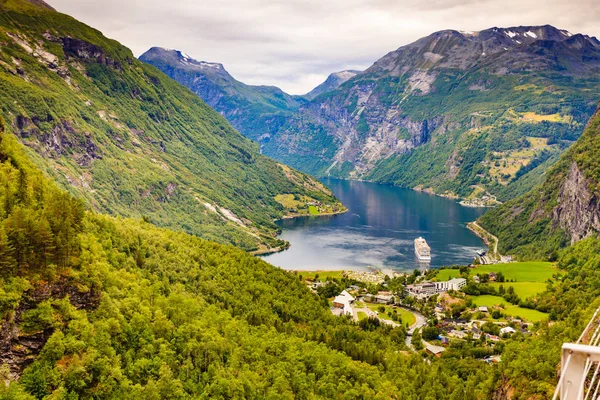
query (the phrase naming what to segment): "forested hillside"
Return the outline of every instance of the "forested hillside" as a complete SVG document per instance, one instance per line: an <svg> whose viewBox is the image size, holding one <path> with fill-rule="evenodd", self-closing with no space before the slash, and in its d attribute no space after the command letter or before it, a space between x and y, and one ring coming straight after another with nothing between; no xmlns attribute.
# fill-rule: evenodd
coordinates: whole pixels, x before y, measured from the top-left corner
<svg viewBox="0 0 600 400"><path fill-rule="evenodd" d="M600 230L600 112L598 111L590 120L583 134L578 140L545 175L543 182L526 194L484 214L479 221L481 225L499 238L499 251L504 254L513 254L530 259L549 258L554 259L558 250L589 236L596 236Z"/></svg>
<svg viewBox="0 0 600 400"><path fill-rule="evenodd" d="M342 209L329 190L315 180L260 155L258 146L235 131L223 117L209 107L194 94L152 67L135 59L130 50L66 15L20 0L1 0L0 8L0 114L11 129L28 148L28 153L39 167L65 188L99 211L128 217L143 217L154 224L180 230L223 243L231 243L249 251L284 245L275 236L277 229L272 220L293 212L275 200L275 196L288 195L305 202L318 200L333 211Z"/></svg>
<svg viewBox="0 0 600 400"><path fill-rule="evenodd" d="M313 294L294 276L238 249L156 227L143 221L103 216L86 210L81 202L57 188L32 164L12 134L0 134L0 250L0 375L7 385L0 385L0 399L122 398L274 398L475 399L505 398L544 399L554 390L561 342L578 337L599 300L598 239L588 239L560 253L561 278L550 282L546 292L538 295L534 306L551 314L554 324L538 324L535 336L517 335L502 347L502 361L497 367L474 359L479 353L478 340L453 344L440 358L423 358L424 353L405 352L405 329L367 323L358 325L331 314L321 298Z"/></svg>

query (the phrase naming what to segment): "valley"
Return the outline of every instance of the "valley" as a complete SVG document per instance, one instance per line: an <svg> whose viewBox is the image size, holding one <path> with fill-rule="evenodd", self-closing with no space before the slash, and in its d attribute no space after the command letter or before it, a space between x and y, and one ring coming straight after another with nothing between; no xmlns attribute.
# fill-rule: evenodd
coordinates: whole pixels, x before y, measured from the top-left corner
<svg viewBox="0 0 600 400"><path fill-rule="evenodd" d="M320 35L319 4L216 3L173 1L167 6L123 0L119 4L86 2L62 2L60 11L41 0L0 0L0 400L104 399L528 399L568 398L560 381L577 379L581 387L593 387L600 363L583 355L598 353L592 330L600 328L600 41L594 37L546 25L486 28L497 19L484 11L486 25L478 31L441 30L393 50L362 71L339 65L344 44L357 53L366 34L386 34L383 15L394 15L392 4L338 4L333 24L340 25L354 14L351 27L361 38L329 29L327 37ZM267 70L280 76L299 74L315 88L294 96L276 87L242 83L217 62L196 60L184 52L156 46L195 43L196 51L213 51L239 61L230 71L243 71L255 81ZM132 49L61 11L73 10L86 21L110 20L111 31ZM445 11L430 3L418 12L438 29L432 14ZM535 11L539 21L558 9L551 4ZM335 71L317 86L313 69ZM374 17L382 31L359 29ZM266 50L271 67L257 68ZM393 19L393 25L414 33L416 29ZM339 40L329 56L319 49ZM306 8L310 13L309 23L296 19ZM564 344L577 351L572 365ZM285 16L284 30L273 15ZM473 11L487 4L469 3ZM165 29L175 19L176 29ZM581 9L570 3L569 12Z"/></svg>
<svg viewBox="0 0 600 400"><path fill-rule="evenodd" d="M262 122L263 111L254 112L249 105L241 106L248 117L245 124L238 121L238 113L220 103L241 95L242 91L230 91L219 96L217 101L207 94L207 88L215 86L227 91L230 86L219 84L205 68L190 69L189 62L171 55L157 55L153 48L141 58L152 64L190 88L227 117L245 135L260 143L262 152L284 163L316 176L359 179L425 190L446 196L463 198L470 205L487 206L506 201L526 192L541 181L543 173L581 133L586 122L595 108L600 81L595 73L600 65L600 43L595 38L572 33L549 26L531 27L495 28L478 32L440 31L389 53L362 72L353 71L341 84L328 87L317 96L297 96L295 106L278 108L276 127ZM205 65L195 60L193 65Z"/></svg>

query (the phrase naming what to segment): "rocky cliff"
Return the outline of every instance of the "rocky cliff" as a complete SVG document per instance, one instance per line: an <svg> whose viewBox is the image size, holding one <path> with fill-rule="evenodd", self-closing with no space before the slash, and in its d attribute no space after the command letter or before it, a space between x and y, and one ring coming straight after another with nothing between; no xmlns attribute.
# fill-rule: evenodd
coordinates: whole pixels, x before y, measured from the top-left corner
<svg viewBox="0 0 600 400"><path fill-rule="evenodd" d="M600 232L600 200L597 193L590 191L590 182L585 177L579 169L575 161L570 166L568 174L560 190L557 200L558 204L553 211L553 221L554 227L562 229L569 235L572 244L584 238Z"/></svg>

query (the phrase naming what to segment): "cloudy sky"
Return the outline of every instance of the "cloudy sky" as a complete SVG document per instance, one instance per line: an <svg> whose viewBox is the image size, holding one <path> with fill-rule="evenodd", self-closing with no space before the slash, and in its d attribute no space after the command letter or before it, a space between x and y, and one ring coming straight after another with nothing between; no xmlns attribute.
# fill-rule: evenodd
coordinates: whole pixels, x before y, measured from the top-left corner
<svg viewBox="0 0 600 400"><path fill-rule="evenodd" d="M138 56L152 46L175 48L186 52L196 59L223 63L225 67L234 77L246 83L275 85L292 94L306 93L323 81L330 72L346 69L364 69L386 53L421 37L442 29L477 30L498 26L551 24L574 33L583 33L600 37L600 7L596 0L546 0L542 2L533 0L235 0L46 0L55 8L101 30L107 36L118 40L130 48Z"/></svg>

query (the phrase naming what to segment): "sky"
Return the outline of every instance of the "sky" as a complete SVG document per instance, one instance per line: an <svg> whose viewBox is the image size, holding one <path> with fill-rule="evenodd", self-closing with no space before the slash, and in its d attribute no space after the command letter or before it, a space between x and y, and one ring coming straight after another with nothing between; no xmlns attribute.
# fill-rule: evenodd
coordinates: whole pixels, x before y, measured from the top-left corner
<svg viewBox="0 0 600 400"><path fill-rule="evenodd" d="M436 0L134 0L46 0L51 6L100 30L107 36L117 40L131 49L137 57L151 47L156 46L182 50L197 60L221 63L237 79L245 83L257 85L275 85L292 94L305 94L325 80L330 73L346 69L364 70L388 52L439 30L448 29L475 31L497 26L501 27L548 24L577 33L600 37L600 5L596 0Z"/></svg>

